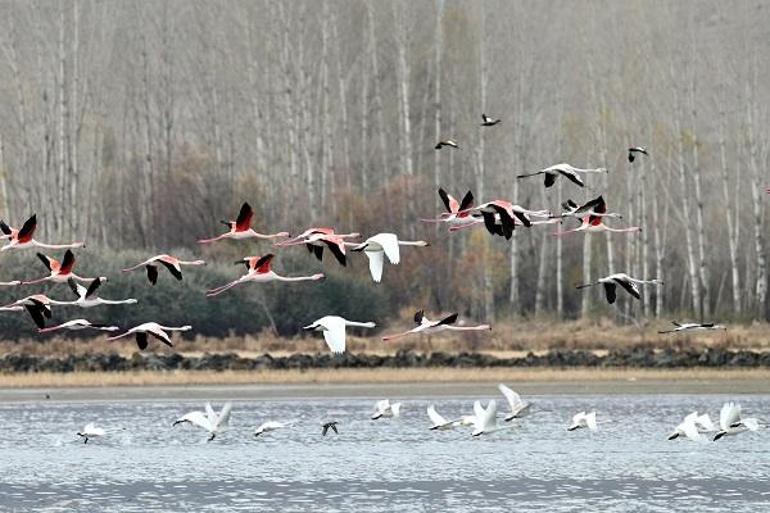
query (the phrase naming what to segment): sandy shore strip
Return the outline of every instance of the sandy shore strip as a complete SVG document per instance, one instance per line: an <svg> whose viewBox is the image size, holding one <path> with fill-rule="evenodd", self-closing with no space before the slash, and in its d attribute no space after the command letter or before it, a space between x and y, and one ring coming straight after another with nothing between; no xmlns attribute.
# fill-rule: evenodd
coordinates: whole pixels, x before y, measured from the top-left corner
<svg viewBox="0 0 770 513"><path fill-rule="evenodd" d="M703 369L654 370L648 369L483 369L410 368L406 369L321 369L276 371L204 371L84 373L44 373L0 375L0 401L166 400L175 399L248 400L335 397L392 397L471 396L490 395L490 387L500 382L508 383L522 393L531 395L568 394L753 394L770 392L770 369L737 369L733 370Z"/></svg>

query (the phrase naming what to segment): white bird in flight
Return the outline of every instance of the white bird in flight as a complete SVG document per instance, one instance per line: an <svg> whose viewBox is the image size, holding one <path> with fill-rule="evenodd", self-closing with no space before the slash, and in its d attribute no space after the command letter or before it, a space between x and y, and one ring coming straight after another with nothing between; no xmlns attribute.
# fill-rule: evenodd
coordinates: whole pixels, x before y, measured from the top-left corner
<svg viewBox="0 0 770 513"><path fill-rule="evenodd" d="M455 326L454 324L457 320L458 314L454 313L438 321L432 321L425 316L423 309L415 313L414 320L417 326L403 333L381 337L383 341L387 341L392 340L412 334L434 334L445 330L454 331L485 331L492 330L490 326L486 324L475 326Z"/></svg>
<svg viewBox="0 0 770 513"><path fill-rule="evenodd" d="M285 428L291 427L292 423L286 423L275 421L268 421L257 427L253 436L258 437L263 434L273 431Z"/></svg>
<svg viewBox="0 0 770 513"><path fill-rule="evenodd" d="M229 425L229 421L231 413L232 404L228 401L219 413L216 413L210 403L206 403L205 408L205 412L199 411L189 412L178 419L171 425L174 426L184 423L188 423L206 430L210 435L207 441L212 441L219 434L226 430Z"/></svg>
<svg viewBox="0 0 770 513"><path fill-rule="evenodd" d="M657 332L660 334L665 334L689 331L697 331L728 330L725 326L713 323L680 323L676 321L670 321L676 327L671 330L665 330Z"/></svg>
<svg viewBox="0 0 770 513"><path fill-rule="evenodd" d="M323 316L311 324L302 328L306 331L321 331L327 345L332 352L337 354L345 352L346 346L346 326L372 328L377 326L374 322L363 322L349 321L339 316Z"/></svg>
<svg viewBox="0 0 770 513"><path fill-rule="evenodd" d="M490 434L499 431L514 428L514 425L500 426L497 421L497 402L493 399L489 401L486 409L482 406L481 402L477 400L474 404L474 418L472 436L476 437L485 434Z"/></svg>
<svg viewBox="0 0 770 513"><path fill-rule="evenodd" d="M118 326L114 326L99 324L95 324L85 319L75 319L61 323L58 325L45 328L39 328L38 333L48 333L64 329L74 331L89 329L112 332L121 330Z"/></svg>
<svg viewBox="0 0 770 513"><path fill-rule="evenodd" d="M505 397L512 411L503 419L507 422L513 420L513 419L522 417L531 405L531 404L522 400L519 394L514 391L510 388L503 384L499 384L498 388Z"/></svg>
<svg viewBox="0 0 770 513"><path fill-rule="evenodd" d="M385 256L391 264L396 265L400 264L400 246L415 246L422 247L429 246L429 243L425 241L407 241L399 240L396 234L392 233L379 233L367 239L359 244L345 242L346 245L352 246L351 251L359 252L363 251L368 258L370 271L373 281L377 283L381 282Z"/></svg>
<svg viewBox="0 0 770 513"><path fill-rule="evenodd" d="M716 430L708 414L698 415L697 411L691 413L685 417L681 423L677 425L673 432L668 436L667 440L673 440L684 436L691 440L703 442L706 441L706 437L701 433L708 432L712 432Z"/></svg>
<svg viewBox="0 0 770 513"><path fill-rule="evenodd" d="M730 435L736 435L747 430L756 432L759 428L759 421L755 418L741 418L741 406L733 402L726 402L723 406L720 412L720 429L715 435L713 440L716 441L725 436Z"/></svg>
<svg viewBox="0 0 770 513"><path fill-rule="evenodd" d="M375 412L371 416L371 420L376 420L381 418L385 416L390 416L394 418L400 417L400 412L401 402L394 403L390 403L389 399L384 399L375 403Z"/></svg>
<svg viewBox="0 0 770 513"><path fill-rule="evenodd" d="M577 285L575 289L582 289L599 285L603 285L606 299L609 304L614 304L617 297L617 286L621 287L637 300L641 298L641 293L638 285L643 284L648 284L663 285L663 281L656 279L651 279L647 280L634 278L625 273L615 273L599 279L595 282L585 284Z"/></svg>
<svg viewBox="0 0 770 513"><path fill-rule="evenodd" d="M84 444L88 443L89 439L93 438L102 437L106 435L106 431L102 428L96 427L94 423L89 423L80 431L76 434L84 439Z"/></svg>
<svg viewBox="0 0 770 513"><path fill-rule="evenodd" d="M445 430L450 429L463 424L463 418L449 420L438 413L434 405L432 404L427 407L427 413L432 423L430 430Z"/></svg>
<svg viewBox="0 0 770 513"><path fill-rule="evenodd" d="M602 167L596 168L577 168L566 163L560 163L532 173L518 175L517 178L523 178L536 176L542 174L544 175L544 185L547 189L555 183L557 177L562 176L579 186L584 188L585 184L580 175L588 173L606 173L607 169Z"/></svg>
<svg viewBox="0 0 770 513"><path fill-rule="evenodd" d="M95 278L87 288L81 285L72 279L67 281L77 300L73 304L83 308L91 308L100 305L113 305L136 304L137 300L132 298L121 300L108 300L97 296L96 292L103 282L100 278Z"/></svg>
<svg viewBox="0 0 770 513"><path fill-rule="evenodd" d="M162 342L169 347L174 347L167 332L173 332L177 331L181 332L191 330L193 326L187 325L180 327L172 327L164 326L154 322L147 322L134 327L119 335L108 337L107 340L111 341L134 334L140 351L146 349L148 345L148 335L151 335Z"/></svg>
<svg viewBox="0 0 770 513"><path fill-rule="evenodd" d="M567 431L572 431L583 428L587 428L592 431L597 431L598 427L596 417L596 411L588 413L584 411L578 413L573 416L571 425L567 429Z"/></svg>

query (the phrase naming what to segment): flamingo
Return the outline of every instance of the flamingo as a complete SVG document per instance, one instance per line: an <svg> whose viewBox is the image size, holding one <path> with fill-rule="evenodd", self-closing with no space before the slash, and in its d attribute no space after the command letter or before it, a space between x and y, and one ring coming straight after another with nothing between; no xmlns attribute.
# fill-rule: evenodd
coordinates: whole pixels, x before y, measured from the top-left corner
<svg viewBox="0 0 770 513"><path fill-rule="evenodd" d="M152 257L136 265L122 270L122 272L130 272L144 266L146 269L148 281L153 285L157 284L158 274L158 268L157 264L161 264L179 281L183 280L182 271L182 266L203 266L207 264L204 260L184 261L172 256L165 254L161 254Z"/></svg>
<svg viewBox="0 0 770 513"><path fill-rule="evenodd" d="M322 424L322 436L326 436L328 431L331 429L335 434L339 434L339 432L337 426L340 423L337 421L330 421Z"/></svg>
<svg viewBox="0 0 770 513"><path fill-rule="evenodd" d="M435 406L432 404L427 407L427 413L432 423L430 430L449 430L462 424L463 419L448 420L437 412Z"/></svg>
<svg viewBox="0 0 770 513"><path fill-rule="evenodd" d="M336 233L335 229L330 227L312 227L307 229L296 237L275 243L273 246L280 247L301 241L315 234L334 235L345 239L350 238L356 238L360 237L360 234L355 232L344 234L340 234Z"/></svg>
<svg viewBox="0 0 770 513"><path fill-rule="evenodd" d="M132 298L121 300L110 300L104 299L95 295L97 290L101 285L103 281L99 278L95 278L87 288L77 283L72 279L67 281L77 300L73 304L83 308L89 308L101 305L111 305L136 304L138 301Z"/></svg>
<svg viewBox="0 0 770 513"><path fill-rule="evenodd" d="M197 411L189 412L173 422L172 427L179 424L188 423L202 428L210 433L209 442L215 439L216 435L224 431L228 427L232 405L229 401L223 407L221 411L217 414L208 402L205 406L205 413L201 411Z"/></svg>
<svg viewBox="0 0 770 513"><path fill-rule="evenodd" d="M345 352L346 342L346 326L372 328L376 327L375 322L361 322L349 321L339 316L330 315L322 317L311 324L302 328L306 331L321 331L327 345L332 352L338 354Z"/></svg>
<svg viewBox="0 0 770 513"><path fill-rule="evenodd" d="M595 233L599 232L624 233L629 232L640 232L642 227L634 226L623 228L614 228L606 225L603 221L603 217L599 216L589 215L582 218L581 225L577 228L564 231L559 231L554 233L555 236L561 236L572 233L581 232Z"/></svg>
<svg viewBox="0 0 770 513"><path fill-rule="evenodd" d="M251 224L254 212L248 202L244 202L235 221L222 221L220 222L229 228L228 232L212 238L197 240L201 244L206 244L225 239L241 240L251 238L267 239L284 238L289 236L289 232L280 232L273 234L262 234L255 231L251 226Z"/></svg>
<svg viewBox="0 0 770 513"><path fill-rule="evenodd" d="M557 177L562 176L579 186L584 188L585 184L580 174L591 173L604 173L608 170L602 167L596 168L576 168L566 163L560 163L532 173L518 175L517 178L524 178L536 176L542 174L544 175L544 184L547 189L554 184Z"/></svg>
<svg viewBox="0 0 770 513"><path fill-rule="evenodd" d="M346 243L354 246L350 250L357 252L363 251L369 259L369 263L370 273L374 282L378 283L381 282L385 256L391 264L396 265L400 263L400 246L412 246L425 247L431 245L425 241L405 241L399 240L396 234L390 233L379 233L356 245L351 243Z"/></svg>
<svg viewBox="0 0 770 513"><path fill-rule="evenodd" d="M482 114L482 121L481 126L486 127L488 127L496 125L500 123L501 121L500 119L492 118L483 113Z"/></svg>
<svg viewBox="0 0 770 513"><path fill-rule="evenodd" d="M45 328L45 318L51 319L52 315L52 311L51 306L58 305L72 305L77 304L74 302L60 301L52 299L43 294L34 294L18 300L3 307L5 309L9 311L17 307L24 307L29 313L38 328Z"/></svg>
<svg viewBox="0 0 770 513"><path fill-rule="evenodd" d="M587 428L591 431L597 431L598 427L596 417L596 411L588 413L584 411L576 414L573 417L571 425L567 429L567 431L572 431L583 428Z"/></svg>
<svg viewBox="0 0 770 513"><path fill-rule="evenodd" d="M382 337L383 342L396 339L413 334L433 334L448 330L453 331L486 331L491 330L491 326L487 324L472 326L455 326L454 324L457 320L458 314L454 313L438 321L430 321L424 314L424 310L420 310L414 314L414 320L417 326L403 333Z"/></svg>
<svg viewBox="0 0 770 513"><path fill-rule="evenodd" d="M170 347L174 347L167 332L181 332L188 331L192 329L191 325L187 325L180 327L167 327L154 322L147 322L134 327L121 334L107 338L108 342L132 335L135 335L137 345L141 351L148 347L148 336L151 335Z"/></svg>
<svg viewBox="0 0 770 513"><path fill-rule="evenodd" d="M222 286L207 291L207 296L212 297L222 293L229 289L246 282L254 282L261 283L275 281L290 282L313 281L317 281L325 279L324 273L319 273L308 276L287 277L279 275L272 271L271 264L274 254L268 254L260 257L248 257L247 265L248 269L247 273L236 280Z"/></svg>
<svg viewBox="0 0 770 513"><path fill-rule="evenodd" d="M334 228L326 227L310 227L298 236L291 239L279 242L274 244L275 247L281 247L304 244L309 252L314 254L319 261L322 261L324 247L329 247L340 264L346 266L345 248L344 239L360 237L360 234L355 232L343 234L336 233Z"/></svg>
<svg viewBox="0 0 770 513"><path fill-rule="evenodd" d="M460 202L446 192L443 188L439 188L438 193L447 211L441 214L438 218L432 219L421 219L422 222L439 223L447 223L454 226L456 225L461 226L470 223L475 223L476 219L468 209L472 207L474 199L472 192L468 191Z"/></svg>
<svg viewBox="0 0 770 513"><path fill-rule="evenodd" d="M96 427L94 423L88 423L82 430L76 433L78 437L82 437L84 440L84 444L88 443L89 439L98 437L102 437L106 435L106 431L102 428Z"/></svg>
<svg viewBox="0 0 770 513"><path fill-rule="evenodd" d="M50 327L37 329L39 333L48 333L64 329L72 331L76 331L88 329L92 329L112 332L121 330L119 327L100 324L95 324L85 319L75 319Z"/></svg>
<svg viewBox="0 0 770 513"><path fill-rule="evenodd" d="M566 212L562 213L559 217L584 217L586 213L594 217L610 217L622 219L622 215L618 213L611 213L607 212L607 206L602 194L596 198L587 202L582 205L579 205L570 199L563 203L562 206Z"/></svg>
<svg viewBox="0 0 770 513"><path fill-rule="evenodd" d="M551 213L546 210L530 210L503 200L494 200L479 205L470 209L473 212L481 213L486 227L491 234L505 236L506 239L510 239L515 226L514 218L519 220L521 224L527 227L532 227L532 222L529 216L546 218L551 217ZM496 216L499 216L500 226L496 225Z"/></svg>
<svg viewBox="0 0 770 513"><path fill-rule="evenodd" d="M719 324L711 323L680 323L676 321L671 321L675 328L671 330L659 331L658 334L665 334L689 331L727 330L727 328Z"/></svg>
<svg viewBox="0 0 770 513"><path fill-rule="evenodd" d="M575 289L582 289L599 285L603 285L607 302L612 305L616 299L616 293L618 284L632 296L638 300L641 296L638 284L650 284L663 285L663 282L657 279L653 279L645 280L633 278L625 273L616 273L605 277L601 278L596 282L585 284L577 285Z"/></svg>
<svg viewBox="0 0 770 513"><path fill-rule="evenodd" d="M518 393L517 393L510 388L503 384L499 384L498 388L505 397L511 409L511 413L507 415L504 420L507 422L523 416L525 411L532 405L522 400Z"/></svg>
<svg viewBox="0 0 770 513"><path fill-rule="evenodd" d="M725 436L730 435L736 435L747 430L756 432L759 428L759 421L755 418L741 418L741 406L733 402L726 402L723 406L720 412L720 429L713 438L714 442Z"/></svg>
<svg viewBox="0 0 770 513"><path fill-rule="evenodd" d="M442 140L437 143L434 148L435 150L439 150L443 148L444 147L450 147L455 149L459 149L459 146L454 140L450 139L445 139L447 140Z"/></svg>
<svg viewBox="0 0 770 513"><path fill-rule="evenodd" d="M256 428L254 435L255 438L263 434L280 429L291 427L293 423L287 423L275 421L267 421Z"/></svg>
<svg viewBox="0 0 770 513"><path fill-rule="evenodd" d="M373 421L381 418L385 416L390 416L394 418L400 417L400 410L401 402L391 403L388 398L375 402L375 411L370 417Z"/></svg>
<svg viewBox="0 0 770 513"><path fill-rule="evenodd" d="M462 225L457 225L449 227L449 232L454 232L477 227L483 225L488 231L493 230L495 235L505 236L505 232L502 227L502 223L501 218L498 214L494 214L493 219L489 219L493 224L487 225L484 219L477 217L480 214L474 214L472 220ZM559 217L552 217L547 219L531 220L529 225L532 226L561 223L562 219ZM516 218L513 219L515 226L525 226Z"/></svg>
<svg viewBox="0 0 770 513"><path fill-rule="evenodd" d="M22 226L19 230L12 229L4 223L2 230L4 234L3 238L7 239L10 241L0 249L0 251L23 249L33 247L37 247L47 249L71 249L85 247L85 242L74 242L67 244L47 244L39 242L33 238L34 233L37 227L36 214L33 214Z"/></svg>
<svg viewBox="0 0 770 513"><path fill-rule="evenodd" d="M47 256L41 253L37 253L37 256L49 270L50 274L48 276L34 280L21 282L26 285L42 283L42 282L49 281L56 283L64 283L70 280L74 280L91 283L95 280L107 281L107 277L89 278L85 278L78 275L73 272L76 261L75 257L72 251L68 249L65 253L61 262L53 258Z"/></svg>
<svg viewBox="0 0 770 513"><path fill-rule="evenodd" d="M638 146L636 147L632 147L628 149L628 162L633 163L635 159L637 154L649 156L647 149L643 147Z"/></svg>
<svg viewBox="0 0 770 513"><path fill-rule="evenodd" d="M274 245L280 247L304 244L307 248L309 252L313 253L319 261L322 261L324 247L327 247L341 265L346 267L346 260L345 237L333 233L315 232L304 237L282 242Z"/></svg>

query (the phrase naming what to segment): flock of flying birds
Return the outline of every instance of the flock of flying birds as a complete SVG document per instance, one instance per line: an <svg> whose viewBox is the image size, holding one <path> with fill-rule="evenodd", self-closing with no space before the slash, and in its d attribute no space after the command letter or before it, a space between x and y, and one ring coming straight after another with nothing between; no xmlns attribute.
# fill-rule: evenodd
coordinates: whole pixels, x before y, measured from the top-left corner
<svg viewBox="0 0 770 513"><path fill-rule="evenodd" d="M474 402L472 414L462 415L450 420L438 413L433 403L426 408L431 430L448 430L456 428L470 428L470 434L474 437L517 428L522 419L533 411L532 403L523 400L519 394L504 384L499 384L498 388L507 402L509 408L500 421L498 417L497 400L491 399L485 408L479 399ZM741 405L728 401L721 408L718 427L714 424L708 414L699 415L697 411L686 416L667 437L668 440L687 439L698 442L706 442L711 434L711 440L716 441L727 435L735 435L748 431L757 431L760 426L758 419L741 417ZM187 413L175 420L172 425L189 424L205 430L209 436L207 441L211 441L228 429L233 404L228 401L218 413L207 403L203 411L198 410ZM570 432L582 429L596 432L601 421L597 420L597 411L581 411L573 416L566 430ZM396 419L401 416L402 403L383 399L376 402L370 418L376 420L389 417ZM254 432L254 437L259 437L273 431L294 427L296 422L270 420L259 425ZM107 430L90 423L77 433L87 443L89 439L107 436ZM326 436L330 431L339 435L341 422L332 418L320 421L321 435Z"/></svg>
<svg viewBox="0 0 770 513"><path fill-rule="evenodd" d="M50 274L33 280L0 282L0 286L13 287L47 282L68 284L73 295L72 300L56 300L42 294L32 294L0 307L0 311L10 312L27 311L41 333L88 329L122 333L109 336L108 341L133 335L140 350L147 349L150 336L172 347L171 332L192 330L191 326L167 326L151 321L123 330L117 326L93 323L81 317L51 326L45 325L52 318L52 307L69 306L88 308L100 305L135 304L135 299L110 300L99 297L98 290L108 277L85 278L74 272L76 261L73 249L84 247L84 243L51 244L41 243L34 238L37 222L36 214L31 216L18 230L0 220L1 239L7 241L0 251L39 248L45 250L66 250L61 261L38 251L37 256ZM491 235L510 239L516 227L530 228L537 225L563 223L566 219L579 221L578 227L553 233L558 237L580 232L634 233L640 231L640 226L612 227L605 222L610 219L623 219L621 214L610 211L602 195L581 204L569 199L562 204L563 212L555 214L546 209L529 209L502 199L496 199L475 205L471 190L459 202L441 187L438 192L446 210L436 218L421 221L447 224L449 232L483 226ZM378 233L361 242L359 233L338 233L330 227L312 227L293 238L286 232L263 234L252 229L253 209L244 202L236 219L222 222L228 230L216 237L199 240L200 245L219 241L256 239L277 240L272 246L280 248L302 245L319 260L323 260L324 251L328 250L340 265L346 266L348 248L353 252L363 252L368 259L371 278L376 283L381 283L385 264L397 265L401 262L400 247L427 247L429 242L401 240L395 233ZM325 279L323 272L306 276L282 276L271 269L275 253L243 257L235 263L246 267L246 272L237 279L207 291L207 297L214 297L245 283L319 281ZM373 328L376 323L352 321L336 315L326 315L306 326L303 330L321 332L329 348L335 353L345 352L346 327ZM459 321L457 312L433 321L421 310L414 315L415 327L405 332L381 337L385 341L415 334L432 334L444 331L480 331L492 329L487 323L471 327ZM578 290L602 285L607 302L615 303L619 287L635 299L641 299L640 285L663 285L659 279L636 279L623 271L600 278L595 282L578 285ZM144 268L150 284L155 285L163 267L177 280L183 280L182 267L206 265L204 260L185 261L168 254L158 254L122 271L129 272ZM608 172L606 168L583 169L560 163L535 172L519 175L518 178L544 176L544 186L549 189L560 177L578 187L585 187L584 176ZM725 329L716 323L674 323L674 329L660 333L700 330ZM645 147L630 147L627 160L632 163L641 156L650 156ZM434 149L459 149L459 145L452 139L438 141ZM501 120L482 114L482 127L492 127L500 124Z"/></svg>

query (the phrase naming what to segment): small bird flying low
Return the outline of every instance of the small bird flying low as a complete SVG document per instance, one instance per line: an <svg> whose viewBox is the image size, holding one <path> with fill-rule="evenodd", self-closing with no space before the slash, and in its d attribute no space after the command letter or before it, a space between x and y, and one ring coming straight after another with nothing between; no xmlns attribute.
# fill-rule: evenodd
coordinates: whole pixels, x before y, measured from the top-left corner
<svg viewBox="0 0 770 513"><path fill-rule="evenodd" d="M437 143L434 147L435 150L439 150L443 148L444 147L450 147L455 149L459 149L459 146L454 140L450 139L445 139L447 140L442 140Z"/></svg>
<svg viewBox="0 0 770 513"><path fill-rule="evenodd" d="M639 146L635 146L637 147L632 147L628 149L628 161L631 163L635 162L636 154L644 155L648 156L649 154L646 148Z"/></svg>

